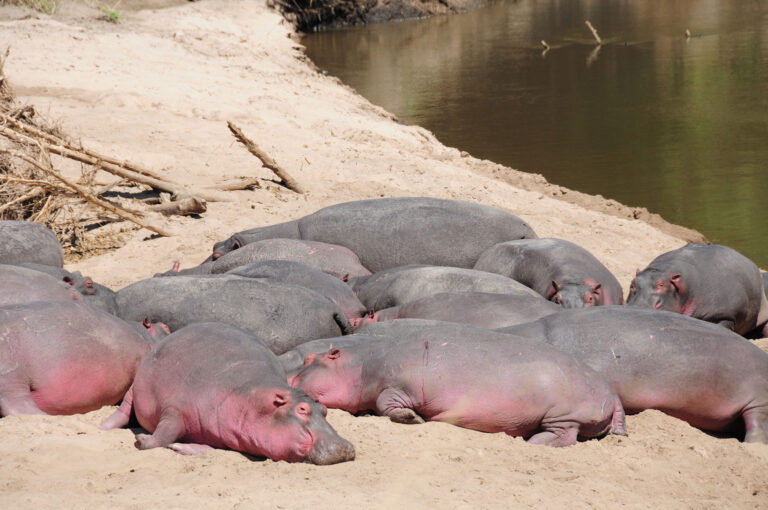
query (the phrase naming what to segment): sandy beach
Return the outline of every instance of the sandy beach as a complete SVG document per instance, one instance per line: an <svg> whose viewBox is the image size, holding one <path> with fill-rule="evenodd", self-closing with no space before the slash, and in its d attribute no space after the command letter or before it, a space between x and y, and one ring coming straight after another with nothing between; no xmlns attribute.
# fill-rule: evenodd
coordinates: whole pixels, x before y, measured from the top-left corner
<svg viewBox="0 0 768 510"><path fill-rule="evenodd" d="M159 7L161 2L123 3L119 23L105 22L101 11L79 4L64 4L54 17L12 7L0 7L0 48L12 48L4 70L18 97L61 125L71 137L96 150L142 164L184 184L207 189L240 177L262 177L260 190L227 192L199 218L174 217L166 223L177 235L164 238L123 223L125 242L111 251L66 265L116 289L170 268L176 259L186 268L208 257L213 243L243 229L290 220L335 203L372 197L427 196L468 200L501 208L523 217L540 236L573 240L597 255L626 288L635 272L659 254L701 237L633 207L567 190L542 179L447 147L422 127L407 126L336 79L319 72L303 53L299 35L262 0L200 0L155 10L134 10L135 5ZM95 426L114 409L106 408L89 414L64 417L17 416L0 419L0 500L5 508L598 508L768 508L768 447L710 436L660 412L648 411L628 418L629 437L611 436L562 449L539 447L499 434L485 434L438 423L415 426L398 425L379 417L353 417L341 411L329 411L329 422L358 449L356 461L327 467L258 460L226 450L189 458L167 450L137 451L132 430L101 431ZM232 138L226 121L233 121L308 190L302 196L270 181L275 176ZM768 339L756 343L768 350Z"/></svg>

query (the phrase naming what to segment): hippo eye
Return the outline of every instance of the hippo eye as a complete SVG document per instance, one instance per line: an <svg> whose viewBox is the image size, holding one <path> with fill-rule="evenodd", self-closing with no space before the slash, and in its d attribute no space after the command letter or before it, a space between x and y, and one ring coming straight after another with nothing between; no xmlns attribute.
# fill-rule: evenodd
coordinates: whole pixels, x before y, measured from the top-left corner
<svg viewBox="0 0 768 510"><path fill-rule="evenodd" d="M311 413L311 408L308 404L304 403L301 403L296 406L296 412L301 415L305 416L309 416Z"/></svg>

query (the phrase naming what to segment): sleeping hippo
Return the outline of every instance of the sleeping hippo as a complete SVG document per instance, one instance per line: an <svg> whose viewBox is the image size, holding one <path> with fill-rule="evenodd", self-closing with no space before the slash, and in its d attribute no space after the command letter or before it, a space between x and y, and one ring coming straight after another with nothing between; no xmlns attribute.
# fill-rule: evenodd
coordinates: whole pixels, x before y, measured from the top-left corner
<svg viewBox="0 0 768 510"><path fill-rule="evenodd" d="M311 353L320 354L334 348L345 347L362 343L382 341L387 342L389 339L380 335L370 336L357 334L338 337L312 340L301 344L286 352L278 356L278 360L289 378L295 375L302 367L306 356Z"/></svg>
<svg viewBox="0 0 768 510"><path fill-rule="evenodd" d="M615 389L628 413L635 413L647 409L656 409L686 421L695 427L712 431L728 430L735 422L743 421L746 425L745 441L768 443L768 354L738 335L719 326L678 314L639 308L611 306L576 310L566 310L531 323L505 328L500 331L541 341L572 355L596 371Z"/></svg>
<svg viewBox="0 0 768 510"><path fill-rule="evenodd" d="M620 284L613 274L593 255L582 247L563 239L548 238L544 239L529 239L500 243L482 253L473 269L504 275L529 287L547 299L568 308L578 308L588 306L623 304L623 292Z"/></svg>
<svg viewBox="0 0 768 510"><path fill-rule="evenodd" d="M36 263L59 267L63 267L63 251L55 234L45 226L37 223L26 221L0 220L0 263L6 264L27 263Z"/></svg>
<svg viewBox="0 0 768 510"><path fill-rule="evenodd" d="M130 385L142 358L150 349L150 344L134 325L127 324L117 317L91 307L81 301L41 301L0 308L0 417L15 414L72 414L88 412L119 401Z"/></svg>
<svg viewBox="0 0 768 510"><path fill-rule="evenodd" d="M624 411L616 394L597 374L568 355L538 342L522 338L513 338L483 329L456 325L448 327L429 329L411 337L387 342L376 341L333 349L321 355L308 354L302 369L290 381L290 385L302 389L321 404L353 413L372 411L401 423L422 423L426 421L441 421L484 432L501 432L526 438L530 443L564 447L576 443L577 439L597 437L611 430L617 434L625 434Z"/></svg>
<svg viewBox="0 0 768 510"><path fill-rule="evenodd" d="M327 207L300 219L277 225L246 230L214 245L213 255L208 260L215 260L232 251L254 242L278 237L316 241L345 246L358 256L363 266L374 272L410 264L420 264L471 268L484 250L498 243L510 240L537 237L531 227L518 217L503 210L470 202L422 197L382 198L343 203Z"/></svg>
<svg viewBox="0 0 768 510"><path fill-rule="evenodd" d="M71 286L47 274L20 266L5 264L0 264L0 307L10 305L38 301L58 301L83 300L83 296Z"/></svg>
<svg viewBox="0 0 768 510"><path fill-rule="evenodd" d="M204 452L212 447L229 449L289 462L307 461L317 464L331 464L354 459L354 447L338 435L325 419L326 408L312 400L302 391L290 388L275 356L258 338L233 326L219 323L198 323L179 330L159 343L140 365L133 384L126 394L118 410L101 424L102 430L126 426L133 408L138 422L151 434L138 434L135 445L140 449L168 447L181 453L194 454Z"/></svg>
<svg viewBox="0 0 768 510"><path fill-rule="evenodd" d="M768 300L765 295L759 269L753 262L736 251L726 246L689 243L681 248L660 255L643 270L638 272L631 284L627 305L638 306L671 311L721 325L743 335L768 323Z"/></svg>

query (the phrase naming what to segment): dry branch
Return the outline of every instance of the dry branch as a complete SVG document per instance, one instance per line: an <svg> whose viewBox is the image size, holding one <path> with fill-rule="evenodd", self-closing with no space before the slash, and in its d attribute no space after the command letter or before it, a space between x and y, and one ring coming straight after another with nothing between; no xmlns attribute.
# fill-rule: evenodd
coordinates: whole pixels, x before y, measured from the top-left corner
<svg viewBox="0 0 768 510"><path fill-rule="evenodd" d="M205 201L195 197L190 197L185 199L156 205L148 206L149 210L160 213L167 216L174 215L191 215L204 213L207 209L207 205Z"/></svg>
<svg viewBox="0 0 768 510"><path fill-rule="evenodd" d="M602 43L601 39L598 34L596 29L595 28L588 19L587 21L586 19L585 23L588 28L589 28L597 42L598 45L601 45Z"/></svg>
<svg viewBox="0 0 768 510"><path fill-rule="evenodd" d="M247 177L245 178L237 179L220 183L218 184L217 188L223 191L229 191L244 190L254 188L261 188L260 178L251 178Z"/></svg>
<svg viewBox="0 0 768 510"><path fill-rule="evenodd" d="M243 144L249 152L258 158L266 168L271 170L281 179L285 186L297 193L303 194L304 190L283 168L278 165L276 161L258 147L255 143L245 136L243 132L229 120L227 124L230 130L237 140Z"/></svg>
<svg viewBox="0 0 768 510"><path fill-rule="evenodd" d="M7 203L0 206L0 213L16 205L41 195L44 194L44 190L41 188L34 188L32 191L13 200Z"/></svg>
<svg viewBox="0 0 768 510"><path fill-rule="evenodd" d="M132 222L142 227L167 237L174 235L163 228L151 224L137 217L133 214L102 200L95 196L85 188L60 175L53 169L47 168L28 156L17 151L0 148L0 152L5 153L22 160L60 181L87 201L111 212L122 218Z"/></svg>

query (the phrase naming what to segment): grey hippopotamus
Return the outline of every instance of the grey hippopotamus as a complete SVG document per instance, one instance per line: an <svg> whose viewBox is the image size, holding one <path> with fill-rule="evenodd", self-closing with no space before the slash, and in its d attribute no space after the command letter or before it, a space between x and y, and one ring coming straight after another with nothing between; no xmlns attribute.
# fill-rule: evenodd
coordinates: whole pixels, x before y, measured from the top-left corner
<svg viewBox="0 0 768 510"><path fill-rule="evenodd" d="M2 416L14 414L69 414L84 413L118 402L129 388L141 359L150 349L150 345L136 328L109 314L77 301L47 301L0 307L0 412Z"/></svg>
<svg viewBox="0 0 768 510"><path fill-rule="evenodd" d="M768 301L765 295L759 270L754 263L736 251L725 246L690 243L681 248L663 254L654 259L644 270L638 272L631 284L627 304L675 312L718 324L743 335L768 322Z"/></svg>
<svg viewBox="0 0 768 510"><path fill-rule="evenodd" d="M307 461L317 464L331 464L354 459L354 447L338 435L325 419L326 408L309 398L304 392L290 388L274 354L255 337L235 327L219 323L198 323L179 330L156 345L139 366L134 382L117 411L101 424L101 429L109 429L126 426L133 408L138 421L151 435L139 434L135 445L141 449L168 447L182 453L199 453L213 447L229 449L289 462Z"/></svg>
<svg viewBox="0 0 768 510"><path fill-rule="evenodd" d="M562 308L536 295L517 295L474 292L463 292L459 293L441 293L412 302L370 313L365 317L350 321L354 329L369 323L407 318L427 319L472 325L492 329L528 322L553 313L558 313Z"/></svg>
<svg viewBox="0 0 768 510"><path fill-rule="evenodd" d="M430 328L456 325L452 322L436 320L411 318L398 318L400 319L389 320L381 322L368 322L357 328L352 336L362 335L392 337L399 338L406 337Z"/></svg>
<svg viewBox="0 0 768 510"><path fill-rule="evenodd" d="M49 228L37 223L24 221L0 220L0 263L10 264L23 263L36 263L59 267L63 267L63 251L55 234Z"/></svg>
<svg viewBox="0 0 768 510"><path fill-rule="evenodd" d="M725 430L742 417L746 425L746 441L768 443L768 354L738 335L719 326L673 313L636 308L612 306L567 311L527 324L506 328L501 331L542 341L572 355L599 373L616 390L628 414L648 409L656 409L686 421L695 427L712 431Z"/></svg>
<svg viewBox="0 0 768 510"><path fill-rule="evenodd" d="M75 289L86 303L92 306L117 316L118 314L115 299L116 293L107 287L95 282L89 277L85 277L79 272L70 272L62 268L40 264L30 263L21 263L16 265L47 274L57 279L66 283Z"/></svg>
<svg viewBox="0 0 768 510"><path fill-rule="evenodd" d="M342 246L322 242L291 239L274 238L250 243L215 260L206 261L195 267L179 271L173 270L156 276L171 276L195 274L218 274L225 273L233 269L257 262L273 260L281 260L299 262L310 266L341 279L372 274L369 270L362 266L357 256L350 250Z"/></svg>
<svg viewBox="0 0 768 510"><path fill-rule="evenodd" d="M231 270L226 273L251 278L265 278L301 286L312 290L322 295L340 307L350 319L361 317L366 311L365 307L348 285L338 278L302 263L280 260L270 260L239 267Z"/></svg>
<svg viewBox="0 0 768 510"><path fill-rule="evenodd" d="M253 279L231 275L203 276L183 276L172 278L151 278L137 282L119 291L117 295L118 306L122 319L134 321L140 321L147 317L151 322L164 322L174 331L194 322L226 322L259 336L277 355L311 339L334 337L351 332L349 320L339 307L314 291L298 286L269 280Z"/></svg>
<svg viewBox="0 0 768 510"><path fill-rule="evenodd" d="M58 301L83 300L83 296L71 286L44 273L16 265L0 264L0 306L4 306L37 301Z"/></svg>
<svg viewBox="0 0 768 510"><path fill-rule="evenodd" d="M358 255L363 266L374 272L409 264L420 264L471 268L484 250L503 241L537 237L531 227L518 217L503 210L470 202L422 197L372 199L345 203L327 207L300 219L276 225L243 231L215 245L211 260L216 259L235 249L256 241L278 237L317 241L345 246Z"/></svg>
<svg viewBox="0 0 768 510"><path fill-rule="evenodd" d="M499 333L456 325L424 331L411 337L390 342L369 342L331 350L321 355L309 354L302 369L290 381L291 385L302 389L322 404L354 413L372 411L402 423L421 423L425 421L443 421L462 427L488 432L504 432L513 436L524 436L530 443L563 446L574 444L578 437L587 438L599 436L613 429L614 433L625 434L625 417L620 401L609 385L591 370L565 353L524 338L507 338Z"/></svg>
<svg viewBox="0 0 768 510"><path fill-rule="evenodd" d="M485 251L478 259L474 269L503 275L520 282L534 290L544 297L567 308L578 308L588 306L623 304L623 292L620 284L613 274L593 255L583 248L571 242L562 239L547 238L512 241L498 244Z"/></svg>
<svg viewBox="0 0 768 510"><path fill-rule="evenodd" d="M332 348L343 347L364 343L378 341L387 341L387 338L381 335L371 336L359 334L349 335L331 338L312 340L299 345L277 357L288 378L296 374L303 367L305 356L311 353L318 354L326 352Z"/></svg>
<svg viewBox="0 0 768 510"><path fill-rule="evenodd" d="M507 277L492 273L463 268L439 266L410 265L388 269L371 275L350 280L350 285L364 306L369 310L378 310L400 305L442 293L453 292L480 292L519 295L527 295L538 296L535 292L524 285Z"/></svg>

